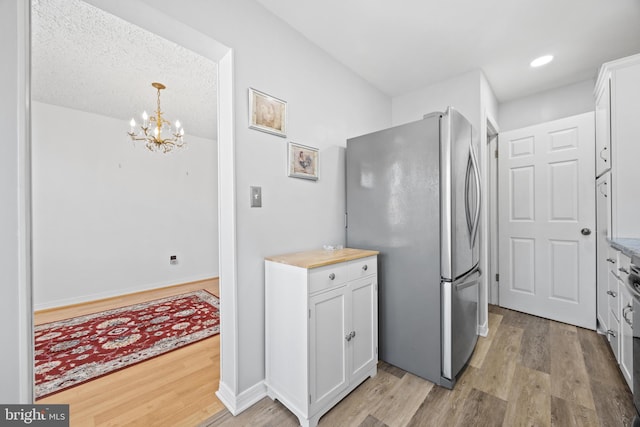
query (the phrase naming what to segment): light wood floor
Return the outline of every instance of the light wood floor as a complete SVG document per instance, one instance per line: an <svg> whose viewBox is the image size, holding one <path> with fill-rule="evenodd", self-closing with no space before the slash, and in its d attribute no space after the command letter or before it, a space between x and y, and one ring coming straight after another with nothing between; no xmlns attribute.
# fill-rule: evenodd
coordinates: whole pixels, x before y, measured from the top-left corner
<svg viewBox="0 0 640 427"><path fill-rule="evenodd" d="M223 409L224 405L215 397L219 381L219 349L220 335L209 338L47 397L37 400L38 404L70 403L70 425L74 427L87 426L194 426ZM35 313L35 325L124 306L200 289L204 289L219 296L219 286L217 278L83 304Z"/></svg>
<svg viewBox="0 0 640 427"><path fill-rule="evenodd" d="M631 393L617 367L612 353L603 337L592 331L496 307L490 306L489 322L490 332L487 338L480 338L469 365L452 391L442 388L383 362L379 364L378 376L366 381L320 419L320 426L537 426L629 426L634 413ZM234 418L226 409L205 422L201 426L297 426L297 419L279 402L266 398Z"/></svg>

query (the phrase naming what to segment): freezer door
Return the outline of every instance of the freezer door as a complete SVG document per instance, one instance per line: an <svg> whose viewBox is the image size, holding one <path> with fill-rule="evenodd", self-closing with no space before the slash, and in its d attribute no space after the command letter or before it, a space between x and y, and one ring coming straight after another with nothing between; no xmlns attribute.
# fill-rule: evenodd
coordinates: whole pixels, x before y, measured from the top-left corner
<svg viewBox="0 0 640 427"><path fill-rule="evenodd" d="M477 329L478 289L481 278L480 270L476 270L455 282L442 282L443 313L442 374L444 380L440 383L446 386L448 381L452 387L457 375L471 357L477 341Z"/></svg>
<svg viewBox="0 0 640 427"><path fill-rule="evenodd" d="M456 110L449 108L441 120L441 230L442 244L441 267L443 280L452 281L466 274L478 265L479 257L479 229L480 219L481 185L478 158L478 138L471 124Z"/></svg>

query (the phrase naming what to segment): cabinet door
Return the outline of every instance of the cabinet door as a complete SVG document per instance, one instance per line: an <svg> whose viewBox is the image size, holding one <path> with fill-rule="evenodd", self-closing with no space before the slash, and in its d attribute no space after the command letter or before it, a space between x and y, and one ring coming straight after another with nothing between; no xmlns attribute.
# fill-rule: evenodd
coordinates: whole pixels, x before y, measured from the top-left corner
<svg viewBox="0 0 640 427"><path fill-rule="evenodd" d="M346 312L349 301L345 285L332 290L315 295L310 298L309 346L310 362L310 413L314 413L316 408L323 405L348 386L347 349L348 342L346 336L350 330L347 324Z"/></svg>
<svg viewBox="0 0 640 427"><path fill-rule="evenodd" d="M606 332L609 327L608 316L608 281L610 266L611 264L607 261L609 245L607 239L609 231L610 205L609 188L610 172L607 172L597 180L596 189L596 203L597 227L596 234L597 266L597 316L600 330Z"/></svg>
<svg viewBox="0 0 640 427"><path fill-rule="evenodd" d="M351 294L351 328L353 337L349 343L351 354L351 362L350 377L356 377L365 373L375 366L377 361L377 276L373 276L351 282L349 286Z"/></svg>
<svg viewBox="0 0 640 427"><path fill-rule="evenodd" d="M632 297L626 286L621 283L620 286L620 293L622 309L620 323L620 340L621 344L620 361L620 367L624 377L631 390L633 387L632 383L633 367L633 342L632 319L633 314Z"/></svg>
<svg viewBox="0 0 640 427"><path fill-rule="evenodd" d="M596 176L600 176L602 173L611 168L611 142L611 133L610 96L610 79L607 78L604 82L600 93L596 101L595 116L596 138Z"/></svg>

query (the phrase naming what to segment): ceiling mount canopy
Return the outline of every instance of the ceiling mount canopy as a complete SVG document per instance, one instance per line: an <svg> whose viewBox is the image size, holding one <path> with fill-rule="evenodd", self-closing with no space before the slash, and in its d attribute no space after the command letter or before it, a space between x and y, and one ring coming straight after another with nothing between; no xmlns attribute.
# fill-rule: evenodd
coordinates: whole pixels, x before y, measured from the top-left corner
<svg viewBox="0 0 640 427"><path fill-rule="evenodd" d="M160 91L166 89L165 85L154 81L151 85L157 90L157 107L155 111L155 115L149 117L145 110L142 114L142 122L139 127L140 129L136 135L135 130L137 124L134 118L131 118L129 135L133 141L144 141L146 147L151 151L166 153L170 152L175 148L182 148L185 144L183 139L184 133L184 129L177 119L173 127L171 122L165 119L161 110L160 101ZM171 137L163 138L161 132L170 133Z"/></svg>

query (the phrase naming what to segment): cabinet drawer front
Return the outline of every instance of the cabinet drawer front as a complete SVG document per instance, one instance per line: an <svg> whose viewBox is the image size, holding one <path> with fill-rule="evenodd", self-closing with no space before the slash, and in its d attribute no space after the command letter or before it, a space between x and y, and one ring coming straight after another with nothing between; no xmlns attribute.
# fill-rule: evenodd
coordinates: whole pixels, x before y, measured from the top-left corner
<svg viewBox="0 0 640 427"><path fill-rule="evenodd" d="M351 261L348 264L348 280L353 280L372 275L377 274L377 257L373 256L374 257L369 257Z"/></svg>
<svg viewBox="0 0 640 427"><path fill-rule="evenodd" d="M344 283L347 281L347 265L340 263L311 269L309 272L309 292L314 293L319 291L326 290Z"/></svg>

